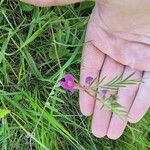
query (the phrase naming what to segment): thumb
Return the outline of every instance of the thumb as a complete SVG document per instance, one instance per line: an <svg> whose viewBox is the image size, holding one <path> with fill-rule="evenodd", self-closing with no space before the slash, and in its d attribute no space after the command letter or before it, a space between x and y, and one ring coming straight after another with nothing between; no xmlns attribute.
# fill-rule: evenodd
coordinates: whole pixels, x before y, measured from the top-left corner
<svg viewBox="0 0 150 150"><path fill-rule="evenodd" d="M46 7L47 6L51 6L62 5L74 3L83 1L85 0L20 0L20 1L31 4L37 6Z"/></svg>

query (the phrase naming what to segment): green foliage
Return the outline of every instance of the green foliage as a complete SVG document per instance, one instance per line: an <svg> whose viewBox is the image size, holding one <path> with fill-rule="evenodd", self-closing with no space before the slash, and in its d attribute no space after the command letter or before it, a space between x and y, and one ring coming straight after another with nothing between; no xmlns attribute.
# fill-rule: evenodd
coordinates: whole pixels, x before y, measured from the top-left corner
<svg viewBox="0 0 150 150"><path fill-rule="evenodd" d="M0 119L5 117L6 115L10 113L10 110L6 109L0 109Z"/></svg>
<svg viewBox="0 0 150 150"><path fill-rule="evenodd" d="M133 73L131 74L125 78L124 79L122 75L121 75L114 77L110 82L103 84L103 80L104 81L106 77L105 76L102 80L101 78L100 84L96 87L99 87L110 90L118 90L118 88L123 88L124 86L124 88L130 85L133 85L141 83L141 81L140 81L129 79L135 74Z"/></svg>
<svg viewBox="0 0 150 150"><path fill-rule="evenodd" d="M27 12L31 12L33 10L33 6L25 3L20 3L20 6L23 11Z"/></svg>
<svg viewBox="0 0 150 150"><path fill-rule="evenodd" d="M79 69L81 57L82 45L84 37L84 33L89 14L94 4L90 4L89 6L85 3L81 11L81 5L79 4L60 7L44 8L33 7L33 9L29 9L23 10L24 4L16 0L0 0L0 18L2 15L2 19L0 23L0 50L1 54L0 73L0 104L1 108L6 108L12 112L0 120L0 149L3 150L57 150L112 150L146 150L150 149L150 144L147 138L150 131L149 124L150 112L137 124L127 128L124 134L120 139L113 141L106 138L98 139L91 134L90 127L90 123L91 119L83 116L80 112L78 102L78 95L65 94L58 86L58 82L62 76L62 72L72 72L79 79ZM55 50L56 57L52 59L51 54L51 50ZM64 49L68 51L65 55L60 54Z"/></svg>

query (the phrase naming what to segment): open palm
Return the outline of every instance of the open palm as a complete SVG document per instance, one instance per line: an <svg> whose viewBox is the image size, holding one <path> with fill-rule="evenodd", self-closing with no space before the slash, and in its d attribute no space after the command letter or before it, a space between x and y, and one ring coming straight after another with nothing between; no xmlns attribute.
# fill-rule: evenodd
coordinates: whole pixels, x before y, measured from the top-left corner
<svg viewBox="0 0 150 150"><path fill-rule="evenodd" d="M83 52L83 56L81 68L81 84L84 85L85 78L89 75L95 77L99 76L99 80L106 76L107 77L105 81L106 82L111 80L118 75L123 74L123 76L127 76L134 72L136 72L132 78L136 80L143 80L144 84L133 86L129 86L126 88L122 88L118 89L118 102L127 109L125 110L129 112L129 117L131 118L126 118L126 121L124 121L114 114L111 113L111 111L104 107L101 109L100 103L92 97L82 91L80 93L80 104L81 110L84 115L88 116L93 115L92 124L92 131L94 135L98 137L102 137L106 135L110 138L115 139L119 137L123 132L128 121L134 123L140 120L148 109L150 104L150 97L149 93L150 87L149 85L150 81L150 72L144 72L133 69L121 64L125 64L140 70L148 69L149 71L149 66L146 65L146 54L142 52L142 58L137 51L141 49L147 51L150 49L150 46L121 38L117 35L102 29L103 23L99 15L100 6L96 5L91 16L87 27L87 31L85 45ZM146 52L148 56L150 53Z"/></svg>
<svg viewBox="0 0 150 150"><path fill-rule="evenodd" d="M85 79L87 76L91 76L95 77L99 76L99 80L105 76L107 77L105 83L118 75L123 74L123 76L127 76L134 72L136 73L131 77L137 80L141 80L145 81L141 85L129 86L126 88L122 88L118 89L118 102L127 109L125 110L129 112L129 117L131 118L127 118L124 121L110 111L106 108L101 106L95 99L84 92L80 90L80 105L81 111L84 115L88 116L92 115L92 132L95 136L99 137L103 137L106 135L112 139L117 139L123 132L126 126L128 121L134 123L140 120L149 108L150 104L150 97L149 93L150 87L150 70L150 63L146 63L150 58L150 54L148 50L150 49L150 39L146 36L139 36L136 34L126 34L117 31L113 32L109 26L105 25L105 21L102 18L101 14L99 10L103 10L103 6L97 3L95 7L89 20L83 53L81 69L80 81L83 86L85 83ZM81 1L82 0L60 0L56 1L46 0L42 1L34 0L27 0L25 1L37 5L44 6L51 5L64 4ZM108 21L112 19L108 17ZM148 72L143 72L144 69ZM94 97L97 97L96 93Z"/></svg>

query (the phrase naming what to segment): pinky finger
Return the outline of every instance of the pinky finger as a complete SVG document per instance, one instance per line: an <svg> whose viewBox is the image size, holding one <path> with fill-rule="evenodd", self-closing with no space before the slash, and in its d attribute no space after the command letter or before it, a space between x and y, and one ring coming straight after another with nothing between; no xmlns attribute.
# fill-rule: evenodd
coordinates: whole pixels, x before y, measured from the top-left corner
<svg viewBox="0 0 150 150"><path fill-rule="evenodd" d="M136 96L133 104L130 110L129 115L130 115L129 122L134 123L138 122L144 115L148 110L150 106L150 72L145 72L143 76L143 80L141 80L145 83L141 83L139 90Z"/></svg>

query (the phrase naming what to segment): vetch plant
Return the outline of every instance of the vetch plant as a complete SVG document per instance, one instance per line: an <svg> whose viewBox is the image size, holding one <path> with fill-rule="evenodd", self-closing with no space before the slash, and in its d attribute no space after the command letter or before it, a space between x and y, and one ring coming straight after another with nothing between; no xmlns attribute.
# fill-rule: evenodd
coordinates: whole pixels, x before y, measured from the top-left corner
<svg viewBox="0 0 150 150"><path fill-rule="evenodd" d="M82 90L88 94L89 95L93 97L101 103L102 105L102 107L101 108L105 106L106 107L114 113L120 116L120 117L124 117L128 115L128 112L126 112L124 107L117 102L117 92L118 88L121 88L126 87L129 85L133 85L141 83L141 81L133 80L129 79L133 76L134 73L133 73L125 78L124 79L122 75L118 76L117 76L110 81L108 82L104 82L106 78L106 77L103 78L99 81L97 81L97 78L94 78L91 76L86 77L85 81L85 85L81 85L80 83L75 83L75 79L73 75L71 74L66 74L64 78L64 80L60 81L60 87L72 93L73 93L78 90ZM97 94L98 96L95 98L95 95L92 94L93 92Z"/></svg>

